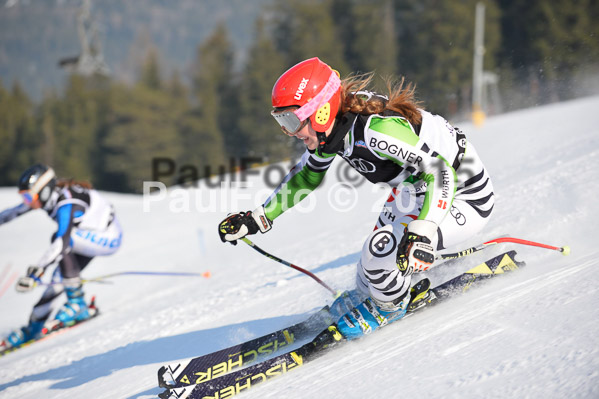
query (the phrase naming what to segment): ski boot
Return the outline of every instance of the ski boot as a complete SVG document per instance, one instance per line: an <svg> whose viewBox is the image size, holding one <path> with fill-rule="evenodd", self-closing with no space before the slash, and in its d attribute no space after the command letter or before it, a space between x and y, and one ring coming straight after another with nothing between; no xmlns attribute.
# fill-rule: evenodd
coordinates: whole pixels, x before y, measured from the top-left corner
<svg viewBox="0 0 599 399"><path fill-rule="evenodd" d="M338 330L337 326L333 324L333 325L328 326L326 330L324 330L312 340L311 345L303 347L301 354L308 359L316 355L324 349L331 348L343 340L343 336Z"/></svg>
<svg viewBox="0 0 599 399"><path fill-rule="evenodd" d="M90 318L92 315L89 310L87 303L85 301L81 285L74 287L65 287L65 291L68 299L67 301L58 312L55 317L55 321L59 322L60 326L70 326L76 323Z"/></svg>
<svg viewBox="0 0 599 399"><path fill-rule="evenodd" d="M426 278L421 280L412 287L410 295L411 299L408 305L407 311L412 312L427 305L434 303L437 299L435 294L430 288L431 284L430 279Z"/></svg>
<svg viewBox="0 0 599 399"><path fill-rule="evenodd" d="M382 303L370 298L367 299L340 318L337 324L338 331L348 340L356 339L370 333L380 327L402 318L406 314L409 301L409 295L406 295L398 304L388 303Z"/></svg>
<svg viewBox="0 0 599 399"><path fill-rule="evenodd" d="M44 320L39 321L30 321L28 325L21 328L10 333L0 344L0 350L3 351L11 348L20 346L30 341L38 338L41 334L42 329L44 325Z"/></svg>

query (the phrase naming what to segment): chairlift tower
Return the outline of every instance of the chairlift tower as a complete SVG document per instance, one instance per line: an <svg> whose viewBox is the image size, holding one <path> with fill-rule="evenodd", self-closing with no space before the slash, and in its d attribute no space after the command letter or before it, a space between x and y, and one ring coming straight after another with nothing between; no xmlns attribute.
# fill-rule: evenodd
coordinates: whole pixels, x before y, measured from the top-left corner
<svg viewBox="0 0 599 399"><path fill-rule="evenodd" d="M481 126L483 123L485 118L485 114L482 108L483 80L483 61L485 49L484 48L484 33L485 5L481 2L476 3L475 22L474 48L473 69L473 82L472 105L472 120L476 126Z"/></svg>
<svg viewBox="0 0 599 399"><path fill-rule="evenodd" d="M105 62L99 37L97 24L91 17L91 0L83 0L82 6L78 14L77 20L78 36L81 49L81 53L77 56L64 58L59 61L59 66L85 76L89 76L95 74L107 76L110 74L110 70Z"/></svg>
<svg viewBox="0 0 599 399"><path fill-rule="evenodd" d="M476 3L475 22L474 48L473 69L472 117L473 122L477 127L482 125L488 112L497 113L501 112L501 103L498 86L499 76L491 71L484 71L483 61L485 52L484 41L485 11L485 5L481 2Z"/></svg>

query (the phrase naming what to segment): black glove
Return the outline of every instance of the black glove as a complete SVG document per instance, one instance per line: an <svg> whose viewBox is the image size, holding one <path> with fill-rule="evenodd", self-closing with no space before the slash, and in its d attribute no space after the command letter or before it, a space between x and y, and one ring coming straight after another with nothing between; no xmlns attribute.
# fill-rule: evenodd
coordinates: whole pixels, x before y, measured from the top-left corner
<svg viewBox="0 0 599 399"><path fill-rule="evenodd" d="M259 231L264 233L271 229L273 223L264 215L264 209L262 206L253 211L243 212L230 215L219 224L219 233L220 237L223 242L230 242L236 246L237 240L249 235L255 234Z"/></svg>
<svg viewBox="0 0 599 399"><path fill-rule="evenodd" d="M436 223L424 220L414 220L408 224L401 241L398 246L396 261L397 265L403 276L408 276L415 272L418 273L429 269L435 260L435 251L431 243L437 229Z"/></svg>
<svg viewBox="0 0 599 399"><path fill-rule="evenodd" d="M15 287L18 292L28 292L32 290L36 287L39 282L41 282L41 278L44 273L45 269L41 267L35 266L29 266L27 272L27 276L19 278Z"/></svg>

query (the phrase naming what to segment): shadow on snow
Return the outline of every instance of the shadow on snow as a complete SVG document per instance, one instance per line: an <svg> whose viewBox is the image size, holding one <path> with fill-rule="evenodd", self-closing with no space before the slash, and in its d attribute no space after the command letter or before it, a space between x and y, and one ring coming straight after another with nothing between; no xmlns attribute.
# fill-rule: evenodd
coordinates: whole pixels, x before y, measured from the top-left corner
<svg viewBox="0 0 599 399"><path fill-rule="evenodd" d="M48 380L59 380L49 387L53 389L68 389L82 385L101 377L107 376L119 370L137 366L158 363L166 364L180 360L209 353L255 337L261 336L299 321L312 312L312 310L303 315L283 316L257 320L160 338L150 341L134 342L107 352L86 357L66 365L39 373L21 377L11 382L0 385L0 392L10 387L30 382ZM135 398L141 395L159 392L158 388L147 391L130 397Z"/></svg>

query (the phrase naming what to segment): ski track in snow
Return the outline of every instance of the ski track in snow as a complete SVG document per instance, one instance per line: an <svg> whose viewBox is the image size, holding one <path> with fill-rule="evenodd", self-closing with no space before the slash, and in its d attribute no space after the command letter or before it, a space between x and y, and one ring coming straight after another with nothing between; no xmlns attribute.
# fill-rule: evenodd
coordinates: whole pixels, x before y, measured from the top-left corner
<svg viewBox="0 0 599 399"><path fill-rule="evenodd" d="M491 117L480 130L467 124L458 124L476 146L493 179L497 207L486 230L467 242L463 247L505 234L555 245L570 244L573 254L568 257L535 248L500 245L468 258L468 262L431 270L428 275L435 285L503 250L516 249L527 267L378 331L366 339L350 343L297 370L242 395L247 398L366 397L505 398L599 398L599 323L596 227L599 217L596 201L599 190L597 155L599 151L599 96ZM152 203L151 212L143 212L141 196L107 193L125 229L124 246L114 257L96 259L83 274L88 277L129 270L211 272L212 278L142 277L124 276L112 279L112 284L88 284L85 295L95 295L102 314L96 319L67 332L0 358L0 398L153 398L161 391L156 385L156 371L160 365L208 353L297 322L332 300L331 295L309 278L264 257L242 244L235 246L220 244L215 226L229 211L251 209L256 205L253 200L240 201L238 209L220 209L214 212L174 212L167 201ZM343 162L337 160L314 200L318 205L311 213L292 211L278 219L271 233L252 239L267 251L313 272L336 289L353 289L355 268L364 238L372 228L386 194L363 184L357 189L361 199L352 212L336 212L327 205L327 189L335 183L331 178ZM21 273L43 253L55 226L43 213L32 213L0 227L0 290L13 273ZM17 295L12 286L0 294L0 335L23 324L42 291ZM0 209L18 204L19 198L13 187L0 189ZM267 191L255 177L250 193Z"/></svg>
<svg viewBox="0 0 599 399"><path fill-rule="evenodd" d="M553 307L578 301L577 290L583 288L587 302L592 303L597 289L585 290L586 286L576 286L578 273L592 273L597 253L575 266L544 274L516 283L517 276L506 277L505 287L497 288L490 284L450 303L443 304L380 331L377 341L369 339L349 344L331 356L326 356L319 360L314 372L303 369L296 371L292 383L301 394L290 393L289 397L311 396L324 397L334 396L339 386L349 387L348 397L357 397L364 394L364 389L377 392L379 397L396 397L407 381L413 390L418 389L421 395L436 397L503 397L522 394L531 397L560 397L559 392L570 398L573 391L592 398L593 380L597 381L597 350L578 348L573 339L554 335L524 327L509 321L513 309L523 302L532 302L539 297L539 306ZM512 378L521 381L521 374L530 375L530 369L536 370L539 364L552 365L568 362L564 370L541 369L554 382L548 387L541 384L529 385L522 391L509 383ZM470 364L453 372L430 373L439 367L436 363L452 364L463 359ZM274 382L279 388L254 393L256 397L276 397L289 382L281 380ZM508 361L501 356L492 363L472 361L479 356L484 356L490 349L492 357L506 353L511 355ZM563 284L572 284L576 287L552 298L542 297L546 293L561 290ZM551 327L571 334L571 326L567 323ZM510 347L527 348L526 341L531 341L524 357ZM489 389L492 380L501 380L502 386ZM571 365L580 362L573 371L559 378ZM567 348L555 354L550 352L554 345ZM312 385L315 374L324 384ZM586 371L590 381L576 374ZM589 386L588 393L579 388ZM585 339L593 339L591 329L589 336ZM546 340L546 344L538 345L541 340ZM420 354L421 359L413 359Z"/></svg>

